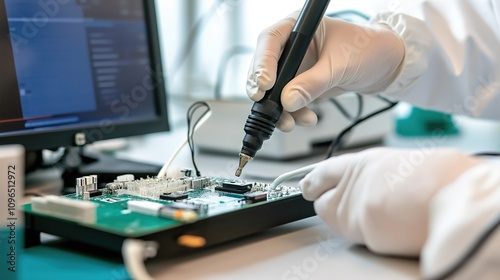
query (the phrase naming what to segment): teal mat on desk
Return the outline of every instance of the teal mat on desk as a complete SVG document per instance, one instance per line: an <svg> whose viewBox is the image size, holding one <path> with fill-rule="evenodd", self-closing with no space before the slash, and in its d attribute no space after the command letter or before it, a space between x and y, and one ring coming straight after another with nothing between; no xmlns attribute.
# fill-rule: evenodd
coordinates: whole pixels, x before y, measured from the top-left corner
<svg viewBox="0 0 500 280"><path fill-rule="evenodd" d="M45 245L41 245L25 249L21 256L19 279L35 280L36 279L59 280L57 279L66 280L68 279L77 280L81 279L90 280L126 280L131 279L125 268L124 264L119 260L104 257L100 257L95 254L78 252L73 248L66 249L59 246Z"/></svg>

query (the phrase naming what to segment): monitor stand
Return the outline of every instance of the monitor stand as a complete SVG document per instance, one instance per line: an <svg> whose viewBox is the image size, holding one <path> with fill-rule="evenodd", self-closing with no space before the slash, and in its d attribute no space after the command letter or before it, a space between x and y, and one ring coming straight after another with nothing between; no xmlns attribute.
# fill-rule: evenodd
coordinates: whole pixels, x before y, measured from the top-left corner
<svg viewBox="0 0 500 280"><path fill-rule="evenodd" d="M74 193L75 180L79 177L91 175L97 175L99 182L105 183L112 182L117 176L125 174L133 174L137 178L143 178L156 176L162 167L157 165L121 159L119 159L107 154L91 152L81 152L82 148L78 153L71 152L66 156L75 157L80 157L77 159L72 159L72 161L79 160L79 164L74 167L69 167L64 170L62 177L64 184L64 193Z"/></svg>

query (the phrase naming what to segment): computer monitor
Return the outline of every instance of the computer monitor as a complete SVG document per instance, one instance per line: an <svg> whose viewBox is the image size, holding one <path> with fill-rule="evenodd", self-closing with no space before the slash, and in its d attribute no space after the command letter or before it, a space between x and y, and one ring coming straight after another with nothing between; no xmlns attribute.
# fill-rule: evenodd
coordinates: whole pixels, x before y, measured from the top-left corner
<svg viewBox="0 0 500 280"><path fill-rule="evenodd" d="M0 0L0 144L22 144L28 152L61 147L81 146L96 141L137 135L168 130L165 82L161 62L154 0Z"/></svg>

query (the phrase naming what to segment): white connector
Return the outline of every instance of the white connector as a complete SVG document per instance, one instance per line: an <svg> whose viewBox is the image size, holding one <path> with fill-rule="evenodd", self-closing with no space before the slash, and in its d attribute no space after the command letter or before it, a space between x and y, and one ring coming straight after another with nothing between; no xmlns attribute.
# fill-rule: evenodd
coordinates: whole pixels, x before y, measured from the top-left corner
<svg viewBox="0 0 500 280"><path fill-rule="evenodd" d="M96 211L98 204L88 201L77 200L59 196L51 195L43 197L32 197L32 210L35 212L68 220L78 222L90 224L96 222L97 216Z"/></svg>
<svg viewBox="0 0 500 280"><path fill-rule="evenodd" d="M130 211L146 215L153 216L158 216L160 208L164 206L163 204L149 201L127 201L127 206Z"/></svg>

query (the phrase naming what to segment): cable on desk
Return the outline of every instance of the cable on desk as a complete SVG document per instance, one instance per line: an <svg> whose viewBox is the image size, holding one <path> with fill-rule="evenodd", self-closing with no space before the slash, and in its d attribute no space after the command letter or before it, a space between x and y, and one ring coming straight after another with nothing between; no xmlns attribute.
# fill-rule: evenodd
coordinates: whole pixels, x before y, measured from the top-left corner
<svg viewBox="0 0 500 280"><path fill-rule="evenodd" d="M143 280L154 280L154 278L150 276L145 266L144 261L149 258L155 257L159 246L157 242L150 241L146 241L135 239L126 239L122 245L122 255L124 262L126 268L132 279Z"/></svg>

